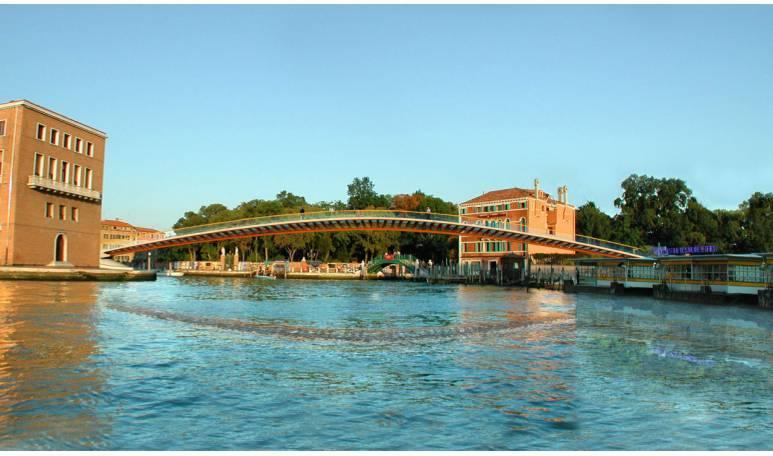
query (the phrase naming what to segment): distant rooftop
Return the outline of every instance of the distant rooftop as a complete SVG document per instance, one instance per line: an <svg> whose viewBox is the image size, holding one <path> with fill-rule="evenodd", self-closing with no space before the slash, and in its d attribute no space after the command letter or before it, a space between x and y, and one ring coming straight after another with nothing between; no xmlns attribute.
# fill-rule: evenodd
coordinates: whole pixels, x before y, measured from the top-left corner
<svg viewBox="0 0 773 456"><path fill-rule="evenodd" d="M515 199L527 197L535 197L535 189L509 188L509 189L495 190L487 192L479 196L462 203L462 205L505 200ZM557 203L557 200L552 199L548 193L540 190L540 199L546 199L552 203Z"/></svg>
<svg viewBox="0 0 773 456"><path fill-rule="evenodd" d="M134 228L138 231L144 232L161 233L161 231L156 229L143 227L139 227L135 226Z"/></svg>
<svg viewBox="0 0 773 456"><path fill-rule="evenodd" d="M102 225L113 226L128 227L132 227L133 229L133 225L121 220L116 219L114 220L102 220L101 223Z"/></svg>

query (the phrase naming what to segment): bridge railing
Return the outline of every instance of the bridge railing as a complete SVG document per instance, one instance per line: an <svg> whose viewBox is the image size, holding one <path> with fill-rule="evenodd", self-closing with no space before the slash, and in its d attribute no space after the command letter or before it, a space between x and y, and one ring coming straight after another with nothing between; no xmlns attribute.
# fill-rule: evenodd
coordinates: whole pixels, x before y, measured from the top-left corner
<svg viewBox="0 0 773 456"><path fill-rule="evenodd" d="M575 235L575 241L583 243L603 247L611 249L630 253L640 255L644 255L641 249L634 246L627 245L583 235Z"/></svg>
<svg viewBox="0 0 773 456"><path fill-rule="evenodd" d="M294 213L242 219L173 229L176 235L187 235L210 231L236 228L244 226L251 226L261 224L268 224L306 220L324 220L342 218L395 218L439 221L448 222L459 222L459 216L455 215L426 212L393 211L385 210L337 210L335 211L325 211L309 212L304 214Z"/></svg>

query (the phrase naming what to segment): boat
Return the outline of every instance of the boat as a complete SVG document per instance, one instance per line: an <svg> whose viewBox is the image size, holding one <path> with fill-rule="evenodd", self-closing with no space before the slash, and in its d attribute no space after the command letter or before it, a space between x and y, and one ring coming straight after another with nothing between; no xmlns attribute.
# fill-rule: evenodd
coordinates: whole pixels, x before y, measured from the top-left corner
<svg viewBox="0 0 773 456"><path fill-rule="evenodd" d="M177 271L167 270L165 273L166 276L173 277L180 277L184 275L184 273L180 271Z"/></svg>
<svg viewBox="0 0 773 456"><path fill-rule="evenodd" d="M265 275L260 275L256 274L255 277L256 279L269 280L275 280L276 278L275 276Z"/></svg>

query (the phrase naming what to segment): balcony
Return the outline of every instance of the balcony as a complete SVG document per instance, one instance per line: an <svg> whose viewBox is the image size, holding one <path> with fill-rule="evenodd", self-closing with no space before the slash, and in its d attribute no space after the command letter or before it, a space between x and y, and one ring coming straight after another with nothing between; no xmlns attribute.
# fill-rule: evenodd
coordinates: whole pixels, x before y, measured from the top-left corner
<svg viewBox="0 0 773 456"><path fill-rule="evenodd" d="M38 176L29 176L27 187L40 191L69 197L97 203L101 202L102 196L100 192L83 187L73 185Z"/></svg>

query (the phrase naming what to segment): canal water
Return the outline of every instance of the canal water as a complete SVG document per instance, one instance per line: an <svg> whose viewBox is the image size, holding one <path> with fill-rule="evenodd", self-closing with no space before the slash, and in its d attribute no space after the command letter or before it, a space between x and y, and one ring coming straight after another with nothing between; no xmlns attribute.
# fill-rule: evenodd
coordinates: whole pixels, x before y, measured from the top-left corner
<svg viewBox="0 0 773 456"><path fill-rule="evenodd" d="M270 449L503 450L648 449L772 449L773 313L752 307L714 306L636 298L472 286L367 281L334 282L162 277L157 282L115 283L0 282L0 449L116 449L129 450Z"/></svg>

